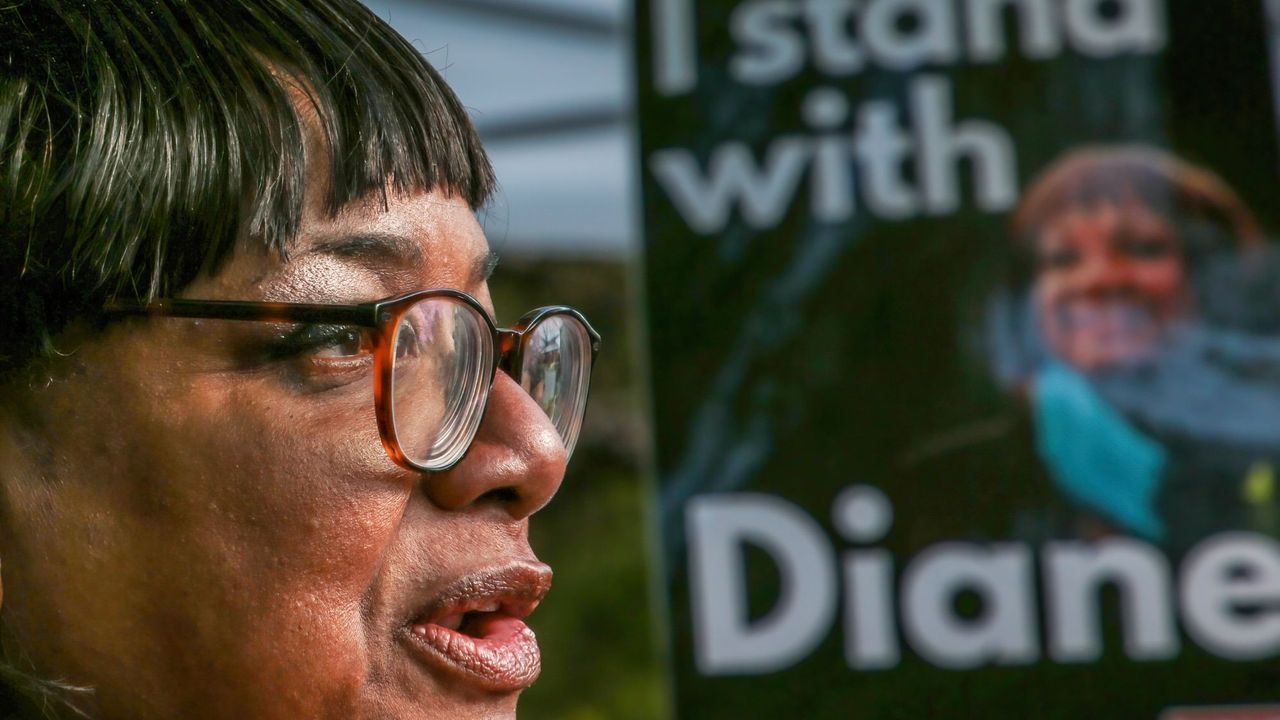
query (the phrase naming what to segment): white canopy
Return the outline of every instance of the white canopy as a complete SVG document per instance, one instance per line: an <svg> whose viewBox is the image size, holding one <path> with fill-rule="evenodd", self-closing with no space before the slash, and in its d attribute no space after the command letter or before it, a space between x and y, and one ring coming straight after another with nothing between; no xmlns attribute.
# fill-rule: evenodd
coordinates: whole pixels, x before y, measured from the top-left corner
<svg viewBox="0 0 1280 720"><path fill-rule="evenodd" d="M625 258L638 252L640 239L634 139L631 115L630 7L621 0L363 0L375 12L418 46L470 109L499 175L500 193L483 219L494 248L509 255L558 255Z"/></svg>

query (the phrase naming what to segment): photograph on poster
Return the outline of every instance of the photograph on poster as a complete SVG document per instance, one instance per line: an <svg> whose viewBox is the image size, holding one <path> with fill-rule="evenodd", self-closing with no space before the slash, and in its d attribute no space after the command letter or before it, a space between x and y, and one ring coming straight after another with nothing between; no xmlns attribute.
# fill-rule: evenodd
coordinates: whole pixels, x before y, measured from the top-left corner
<svg viewBox="0 0 1280 720"><path fill-rule="evenodd" d="M1226 182L1209 171L1147 146L1102 147L1071 150L1034 180L1010 219L1011 249L1018 257L1009 285L992 300L988 333L992 367L1000 384L1028 405L1038 454L1053 484L1093 516L1092 532L1118 531L1144 537L1180 551L1210 530L1237 529L1276 533L1272 470L1280 456L1280 437L1269 418L1280 417L1280 333L1280 313L1269 303L1250 302L1260 289L1280 287L1275 256L1251 211Z"/></svg>

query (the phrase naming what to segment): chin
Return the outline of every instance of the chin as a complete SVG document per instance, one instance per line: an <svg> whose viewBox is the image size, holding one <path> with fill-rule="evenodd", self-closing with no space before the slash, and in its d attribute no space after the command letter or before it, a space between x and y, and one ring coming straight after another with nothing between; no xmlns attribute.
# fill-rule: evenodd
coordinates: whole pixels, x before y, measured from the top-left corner
<svg viewBox="0 0 1280 720"><path fill-rule="evenodd" d="M363 720L503 720L516 717L518 693L495 696L461 697L449 692L431 697L411 697L401 696L398 701L375 702L364 712L358 715Z"/></svg>

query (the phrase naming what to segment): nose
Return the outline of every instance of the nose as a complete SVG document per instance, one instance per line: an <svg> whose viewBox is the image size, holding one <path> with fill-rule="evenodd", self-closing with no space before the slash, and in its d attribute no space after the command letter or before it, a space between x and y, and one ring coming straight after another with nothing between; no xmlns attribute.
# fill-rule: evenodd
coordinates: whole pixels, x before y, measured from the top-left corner
<svg viewBox="0 0 1280 720"><path fill-rule="evenodd" d="M1114 294L1120 288L1125 286L1125 273L1115 262L1103 255L1087 255L1071 272L1060 275L1059 279L1061 290L1069 290L1077 295L1088 297L1103 297Z"/></svg>
<svg viewBox="0 0 1280 720"><path fill-rule="evenodd" d="M1130 288L1132 284L1130 268L1124 260L1105 253L1091 253L1086 255L1080 266L1072 276L1073 283L1078 292L1091 296L1108 296L1120 293Z"/></svg>
<svg viewBox="0 0 1280 720"><path fill-rule="evenodd" d="M424 485L427 496L438 507L451 512L486 503L499 505L515 519L523 519L544 506L558 490L565 471L567 455L560 437L548 417L524 390L504 372L499 371L495 378L482 423L466 456L454 467L426 478Z"/></svg>

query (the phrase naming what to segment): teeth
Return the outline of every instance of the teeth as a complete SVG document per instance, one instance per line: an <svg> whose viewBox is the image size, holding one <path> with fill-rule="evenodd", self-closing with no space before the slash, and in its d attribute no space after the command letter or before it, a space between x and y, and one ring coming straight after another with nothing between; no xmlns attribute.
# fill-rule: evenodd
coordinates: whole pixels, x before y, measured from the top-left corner
<svg viewBox="0 0 1280 720"><path fill-rule="evenodd" d="M1076 302L1066 307L1066 318L1069 327L1079 330L1088 330L1104 332L1137 333L1145 330L1155 322L1150 310L1130 303L1094 303Z"/></svg>
<svg viewBox="0 0 1280 720"><path fill-rule="evenodd" d="M428 621L432 624L459 632L468 620L478 615L501 612L504 606L502 601L498 599L493 599L482 604L468 605L461 607L454 606L453 611L449 614L441 616L434 620Z"/></svg>
<svg viewBox="0 0 1280 720"><path fill-rule="evenodd" d="M440 626L455 631L459 631L467 619L471 615L498 612L501 608L501 603L497 601L493 601L486 604L473 607L467 610L450 614L439 618L433 623Z"/></svg>

